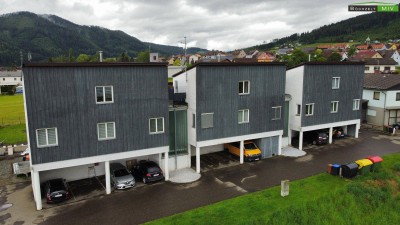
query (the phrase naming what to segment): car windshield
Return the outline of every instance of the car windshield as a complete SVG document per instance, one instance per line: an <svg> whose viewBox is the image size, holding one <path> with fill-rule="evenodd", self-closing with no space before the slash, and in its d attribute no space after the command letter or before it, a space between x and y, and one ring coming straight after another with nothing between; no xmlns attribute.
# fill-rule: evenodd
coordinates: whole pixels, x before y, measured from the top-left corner
<svg viewBox="0 0 400 225"><path fill-rule="evenodd" d="M249 144L245 144L244 147L246 149L248 149L252 150L253 149L257 149L257 148L254 143L247 143Z"/></svg>
<svg viewBox="0 0 400 225"><path fill-rule="evenodd" d="M120 177L124 176L129 175L128 171L124 169L118 169L120 170L115 170L114 172L114 176L116 177Z"/></svg>
<svg viewBox="0 0 400 225"><path fill-rule="evenodd" d="M147 168L148 173L160 172L160 169L157 167L151 167Z"/></svg>
<svg viewBox="0 0 400 225"><path fill-rule="evenodd" d="M323 138L327 137L327 134L325 133L319 133L318 136Z"/></svg>

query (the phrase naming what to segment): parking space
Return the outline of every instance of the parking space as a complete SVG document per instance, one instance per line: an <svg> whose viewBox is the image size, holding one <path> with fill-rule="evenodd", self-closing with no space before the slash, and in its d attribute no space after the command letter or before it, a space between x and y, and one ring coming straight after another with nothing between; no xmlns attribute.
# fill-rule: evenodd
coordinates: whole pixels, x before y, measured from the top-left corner
<svg viewBox="0 0 400 225"><path fill-rule="evenodd" d="M231 166L239 165L240 164L239 157L235 156L231 154L227 151L220 151L218 152L217 152L206 154L201 155L200 160L200 167L202 172L204 172L212 169L223 168ZM196 161L196 159L194 155L191 159L192 164L192 168L195 169Z"/></svg>

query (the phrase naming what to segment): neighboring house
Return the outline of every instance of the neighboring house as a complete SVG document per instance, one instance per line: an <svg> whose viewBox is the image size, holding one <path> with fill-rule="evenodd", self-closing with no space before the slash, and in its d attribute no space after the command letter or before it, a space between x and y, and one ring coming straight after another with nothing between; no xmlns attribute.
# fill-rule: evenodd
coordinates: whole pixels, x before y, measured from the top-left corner
<svg viewBox="0 0 400 225"><path fill-rule="evenodd" d="M3 86L10 85L17 86L22 85L22 70L19 70L15 71L0 71L0 87ZM0 88L0 92L1 94L1 90Z"/></svg>
<svg viewBox="0 0 400 225"><path fill-rule="evenodd" d="M372 50L377 51L383 50L387 50L386 46L384 45L386 44L380 43L378 44L371 44L370 47Z"/></svg>
<svg viewBox="0 0 400 225"><path fill-rule="evenodd" d="M150 56L150 60L148 61L153 62L161 62L159 58L159 53L150 53L149 58Z"/></svg>
<svg viewBox="0 0 400 225"><path fill-rule="evenodd" d="M361 45L357 45L356 48L358 50L368 50L369 49L369 45L368 44L365 44Z"/></svg>
<svg viewBox="0 0 400 225"><path fill-rule="evenodd" d="M334 53L338 53L341 57L341 61L343 61L347 59L348 58L346 52L338 52L337 50L329 49L325 49L323 50L322 51L322 55L327 59Z"/></svg>
<svg viewBox="0 0 400 225"><path fill-rule="evenodd" d="M176 60L176 57L173 56L169 58L167 62L168 62L168 65L173 65L175 60Z"/></svg>
<svg viewBox="0 0 400 225"><path fill-rule="evenodd" d="M262 52L258 53L257 57L257 61L260 62L272 62L276 60L276 58L274 54L267 52Z"/></svg>
<svg viewBox="0 0 400 225"><path fill-rule="evenodd" d="M396 122L400 122L400 75L396 74L365 74L364 81L363 99L368 100L367 121L368 123L379 126L384 126L391 125Z"/></svg>
<svg viewBox="0 0 400 225"><path fill-rule="evenodd" d="M168 69L168 78L170 78L175 74L180 72L184 70L185 66L170 66L169 64Z"/></svg>
<svg viewBox="0 0 400 225"><path fill-rule="evenodd" d="M282 48L278 49L278 50L276 54L279 55L284 55L291 54L291 52L295 49L291 48Z"/></svg>
<svg viewBox="0 0 400 225"><path fill-rule="evenodd" d="M314 47L304 47L300 49L302 50L300 51L302 51L307 54L314 54L316 49L318 48Z"/></svg>
<svg viewBox="0 0 400 225"><path fill-rule="evenodd" d="M341 56L342 57L341 61L344 61L348 59L349 58L346 52L338 52Z"/></svg>
<svg viewBox="0 0 400 225"><path fill-rule="evenodd" d="M256 57L259 52L258 50L254 50L249 52L248 53L246 56L246 58L256 58Z"/></svg>
<svg viewBox="0 0 400 225"><path fill-rule="evenodd" d="M289 119L289 143L291 143L291 137L299 137L299 149L301 150L303 146L303 133L310 131L324 129L329 129L329 143L332 143L332 131L334 127L342 127L347 134L351 136L358 137L358 131L360 127L361 109L360 103L362 97L363 67L363 63L357 62L347 62L327 63L309 62L287 70L286 75L286 94L290 95L288 121Z"/></svg>
<svg viewBox="0 0 400 225"><path fill-rule="evenodd" d="M105 174L105 187L107 195L111 192L110 175L109 167L111 162L120 162L127 165L131 162L142 159L151 159L160 163L163 168L167 181L169 174L169 119L167 77L167 66L163 63L36 63L23 66L23 72L25 108L28 143L31 153L31 174L34 197L38 211L42 208L41 188L40 183L45 180L59 177L69 180L74 180L97 176Z"/></svg>
<svg viewBox="0 0 400 225"><path fill-rule="evenodd" d="M263 158L281 154L281 150L284 119L282 115L285 101L285 64L273 62L271 63L200 63L188 69L186 73L181 73L174 75L174 84L178 84L175 93L186 93L186 101L188 105L187 117L188 135L188 142L192 149L191 156L196 155L196 171L200 173L200 155L223 150L223 144L233 142L241 142L242 149L239 163L243 163L243 143L247 140L252 140L256 142L263 152Z"/></svg>
<svg viewBox="0 0 400 225"><path fill-rule="evenodd" d="M382 50L384 51L379 51L379 52L383 57L384 58L391 58L396 61L399 66L400 64L400 55L398 51L396 50Z"/></svg>
<svg viewBox="0 0 400 225"><path fill-rule="evenodd" d="M195 55L190 55L189 57L189 61L187 61L191 64L197 63L201 57L201 55L197 54L193 54Z"/></svg>
<svg viewBox="0 0 400 225"><path fill-rule="evenodd" d="M333 49L334 47L332 45L328 44L321 44L323 45L319 45L315 48L319 49L323 49L321 50L328 49Z"/></svg>
<svg viewBox="0 0 400 225"><path fill-rule="evenodd" d="M352 58L352 60L359 60L363 61L367 59L374 58L383 58L382 55L378 52L371 50L359 50Z"/></svg>
<svg viewBox="0 0 400 225"><path fill-rule="evenodd" d="M237 50L233 53L233 57L236 58L245 58L247 54L246 53L244 50Z"/></svg>
<svg viewBox="0 0 400 225"><path fill-rule="evenodd" d="M351 47L346 43L336 43L338 44L333 44L333 47L338 50L341 51L345 50Z"/></svg>
<svg viewBox="0 0 400 225"><path fill-rule="evenodd" d="M371 58L365 60L365 73L382 73L380 72L388 73L393 72L395 71L395 67L397 64L397 62L391 58Z"/></svg>

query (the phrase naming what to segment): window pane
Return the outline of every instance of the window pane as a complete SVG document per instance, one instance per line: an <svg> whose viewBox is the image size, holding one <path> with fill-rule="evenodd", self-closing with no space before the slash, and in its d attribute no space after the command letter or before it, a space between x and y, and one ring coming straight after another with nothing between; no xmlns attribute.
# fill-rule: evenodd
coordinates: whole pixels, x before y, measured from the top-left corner
<svg viewBox="0 0 400 225"><path fill-rule="evenodd" d="M157 131L156 128L156 119L150 119L150 132L153 133Z"/></svg>
<svg viewBox="0 0 400 225"><path fill-rule="evenodd" d="M103 89L103 87L96 87L96 96L97 102L104 102Z"/></svg>
<svg viewBox="0 0 400 225"><path fill-rule="evenodd" d="M279 119L281 118L281 107L278 107L276 110L276 118Z"/></svg>
<svg viewBox="0 0 400 225"><path fill-rule="evenodd" d="M247 81L245 82L244 83L244 93L249 93L249 82Z"/></svg>
<svg viewBox="0 0 400 225"><path fill-rule="evenodd" d="M47 129L48 139L48 143L49 145L53 145L57 144L57 140L56 129L52 128L54 129Z"/></svg>
<svg viewBox="0 0 400 225"><path fill-rule="evenodd" d="M105 101L110 102L113 100L112 97L112 87L110 86L106 87L104 87L105 91Z"/></svg>
<svg viewBox="0 0 400 225"><path fill-rule="evenodd" d="M116 124L112 123L107 123L107 138L114 138L115 136L115 131L114 127L115 129L114 125Z"/></svg>
<svg viewBox="0 0 400 225"><path fill-rule="evenodd" d="M104 123L100 123L99 125L98 123L98 138L101 139L105 139L107 137L106 134L106 125Z"/></svg>
<svg viewBox="0 0 400 225"><path fill-rule="evenodd" d="M239 82L239 93L244 93L243 90L244 92L243 87L243 82Z"/></svg>
<svg viewBox="0 0 400 225"><path fill-rule="evenodd" d="M192 114L192 128L195 128L195 114Z"/></svg>
<svg viewBox="0 0 400 225"><path fill-rule="evenodd" d="M157 121L157 132L163 132L164 131L163 124L163 118L158 118Z"/></svg>
<svg viewBox="0 0 400 225"><path fill-rule="evenodd" d="M244 110L244 122L249 122L249 110Z"/></svg>
<svg viewBox="0 0 400 225"><path fill-rule="evenodd" d="M243 122L243 112L244 111L240 110L238 112L238 122L241 123Z"/></svg>
<svg viewBox="0 0 400 225"><path fill-rule="evenodd" d="M46 130L44 129L40 130L37 130L38 140L38 144L39 146L46 145L47 145L46 134Z"/></svg>

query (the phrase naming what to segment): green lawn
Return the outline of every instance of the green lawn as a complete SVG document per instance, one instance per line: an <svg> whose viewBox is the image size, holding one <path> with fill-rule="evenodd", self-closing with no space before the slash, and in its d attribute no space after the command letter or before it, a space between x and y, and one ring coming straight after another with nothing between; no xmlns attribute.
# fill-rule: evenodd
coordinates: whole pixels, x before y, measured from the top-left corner
<svg viewBox="0 0 400 225"><path fill-rule="evenodd" d="M290 195L286 197L280 197L280 187L275 187L223 201L151 222L147 224L257 224L294 224L356 224L398 224L400 217L400 154L392 154L384 158L383 169L367 176L359 176L353 180L349 180L333 176L325 173L290 183Z"/></svg>
<svg viewBox="0 0 400 225"><path fill-rule="evenodd" d="M26 125L24 124L18 124L16 125L7 125L3 127L0 128L0 141L3 145L7 145L27 143L26 129Z"/></svg>
<svg viewBox="0 0 400 225"><path fill-rule="evenodd" d="M24 110L23 95L15 95L11 96L9 95L0 95L0 126L15 124L25 124L25 117Z"/></svg>
<svg viewBox="0 0 400 225"><path fill-rule="evenodd" d="M4 145L25 143L27 142L25 122L25 118L23 100L23 95L16 95L12 96L8 95L0 95L0 142L3 142Z"/></svg>

